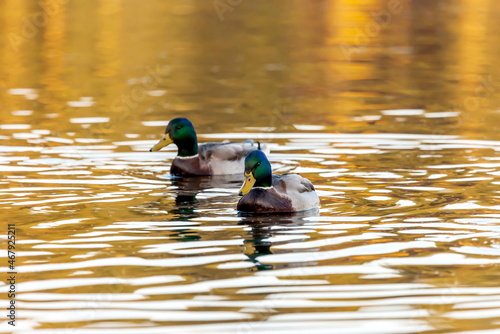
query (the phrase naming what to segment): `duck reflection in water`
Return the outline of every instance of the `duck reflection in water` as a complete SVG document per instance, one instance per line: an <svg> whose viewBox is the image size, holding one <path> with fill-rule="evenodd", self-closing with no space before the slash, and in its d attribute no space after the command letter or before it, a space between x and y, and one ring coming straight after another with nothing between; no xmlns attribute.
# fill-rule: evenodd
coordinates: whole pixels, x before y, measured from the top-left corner
<svg viewBox="0 0 500 334"><path fill-rule="evenodd" d="M213 198L197 198L197 195L206 191L215 192L219 190L236 189L240 187L242 180L242 175L221 175L219 176L177 177L169 178L170 186L166 189L164 194L154 201L146 203L141 207L141 211L147 215L151 215L151 211L154 211L168 214L166 221L183 222L189 222L196 218L202 217L204 213L200 208L213 202ZM176 240L185 241L194 241L202 239L196 230L187 225L186 228L178 229L173 230L169 237ZM176 200L171 200L173 194Z"/></svg>
<svg viewBox="0 0 500 334"><path fill-rule="evenodd" d="M203 199L199 200L195 197L206 190L216 191L218 189L236 189L241 185L242 179L242 175L219 175L215 176L183 177L175 177L171 179L172 186L176 188L176 195L175 202L176 208L170 212L181 214L195 214L194 210L201 204L209 200ZM199 217L198 213L195 217Z"/></svg>
<svg viewBox="0 0 500 334"><path fill-rule="evenodd" d="M291 235L290 231L302 226L307 222L304 218L318 215L319 209L315 209L302 212L277 215L247 215L243 216L238 224L248 226L248 234L245 238L244 243L244 252L251 262L253 262L259 271L275 269L273 265L261 263L258 258L264 255L268 255L273 253L271 247L279 244L283 244L289 242L297 242L297 239L282 241L284 240L270 241L271 237L287 236Z"/></svg>
<svg viewBox="0 0 500 334"><path fill-rule="evenodd" d="M171 185L166 191L164 195L154 202L149 203L149 209L153 205L156 209L163 210L168 210L169 214L176 214L175 220L187 221L201 216L196 209L214 200L205 198L197 199L198 195L208 190L211 192L224 191L228 189L238 189L242 181L242 175L221 175L219 176L176 177L169 178ZM171 202L170 195L175 195L174 208L170 208Z"/></svg>

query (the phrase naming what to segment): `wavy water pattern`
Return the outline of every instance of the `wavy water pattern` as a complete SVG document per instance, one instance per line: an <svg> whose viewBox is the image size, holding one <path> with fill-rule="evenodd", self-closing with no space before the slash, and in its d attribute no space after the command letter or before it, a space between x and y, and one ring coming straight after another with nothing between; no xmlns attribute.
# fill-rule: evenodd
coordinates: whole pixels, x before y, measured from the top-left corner
<svg viewBox="0 0 500 334"><path fill-rule="evenodd" d="M56 147L25 152L1 148L3 177L0 201L3 211L20 210L28 219L16 221L19 232L18 270L21 278L17 286L22 326L14 333L62 333L76 325L80 333L159 333L165 330L172 333L211 332L300 333L306 328L312 333L329 333L329 327L348 333L429 333L476 323L475 327L496 328L499 320L500 290L491 278L498 276L500 224L500 207L494 197L500 164L496 163L500 142L462 139L450 136L380 134L358 135L302 133L275 133L266 140L272 148L271 161L277 172L299 172L313 181L322 202L320 211L296 216L239 217L235 209L241 176L186 179L172 178L167 174L173 151L156 154L143 152L155 142L151 140L128 141L75 146L63 143ZM234 140L265 137L266 133L232 134ZM219 140L227 134L209 134L200 137Z"/></svg>

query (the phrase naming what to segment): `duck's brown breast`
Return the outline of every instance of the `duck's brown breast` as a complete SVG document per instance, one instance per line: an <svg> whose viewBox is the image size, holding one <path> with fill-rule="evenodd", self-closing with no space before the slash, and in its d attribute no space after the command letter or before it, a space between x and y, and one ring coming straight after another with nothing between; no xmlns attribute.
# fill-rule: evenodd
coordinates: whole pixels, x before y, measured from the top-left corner
<svg viewBox="0 0 500 334"><path fill-rule="evenodd" d="M188 158L176 157L172 163L170 170L170 174L178 176L195 176L212 175L211 168L207 164L203 164L199 156Z"/></svg>
<svg viewBox="0 0 500 334"><path fill-rule="evenodd" d="M237 210L242 212L265 213L279 213L294 212L291 199L281 196L272 188L264 189L266 188L254 188L247 194L240 199L237 205Z"/></svg>

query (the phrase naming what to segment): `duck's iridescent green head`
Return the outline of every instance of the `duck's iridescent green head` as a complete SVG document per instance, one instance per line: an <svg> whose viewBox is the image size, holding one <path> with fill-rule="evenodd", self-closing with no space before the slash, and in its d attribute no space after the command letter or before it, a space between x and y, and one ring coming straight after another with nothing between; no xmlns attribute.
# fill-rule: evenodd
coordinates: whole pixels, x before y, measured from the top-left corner
<svg viewBox="0 0 500 334"><path fill-rule="evenodd" d="M150 151L157 151L173 142L177 145L178 149L178 156L192 156L197 154L198 152L197 136L194 128L192 124L188 119L184 118L175 118L169 122L166 129L165 134L162 138Z"/></svg>
<svg viewBox="0 0 500 334"><path fill-rule="evenodd" d="M256 150L249 153L245 159L245 172L244 174L245 178L244 183L241 188L239 194L244 195L248 193L253 187L270 187L272 184L272 169L270 164L264 152Z"/></svg>

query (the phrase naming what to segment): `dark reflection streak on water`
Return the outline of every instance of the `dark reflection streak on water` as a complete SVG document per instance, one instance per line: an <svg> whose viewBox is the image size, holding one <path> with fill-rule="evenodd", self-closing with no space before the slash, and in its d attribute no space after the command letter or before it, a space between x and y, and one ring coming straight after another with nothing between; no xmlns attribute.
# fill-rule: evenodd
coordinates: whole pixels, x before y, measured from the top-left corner
<svg viewBox="0 0 500 334"><path fill-rule="evenodd" d="M271 247L280 243L267 240L271 237L285 233L288 231L293 231L296 227L303 226L306 221L302 218L309 217L314 217L318 215L319 209L314 209L303 212L277 215L263 215L241 214L242 218L237 224L249 226L250 230L244 242L245 246L245 253L248 257L250 261L254 263L258 271L265 270L270 270L276 268L273 265L260 263L258 258L263 255L273 254ZM247 246L251 246L249 250Z"/></svg>
<svg viewBox="0 0 500 334"><path fill-rule="evenodd" d="M241 175L225 175L221 176L177 177L173 176L168 179L170 184L161 197L154 201L144 203L135 209L139 211L145 211L144 215L148 215L152 212L162 212L167 211L172 217L167 221L180 221L189 222L196 218L202 218L203 216L200 212L200 205L207 205L207 199L198 199L197 196L204 191L216 188L221 189L235 189L241 186L243 178ZM184 241L195 241L201 238L197 232L189 228L184 229L177 229L169 235L173 240ZM174 197L173 208L170 196Z"/></svg>

